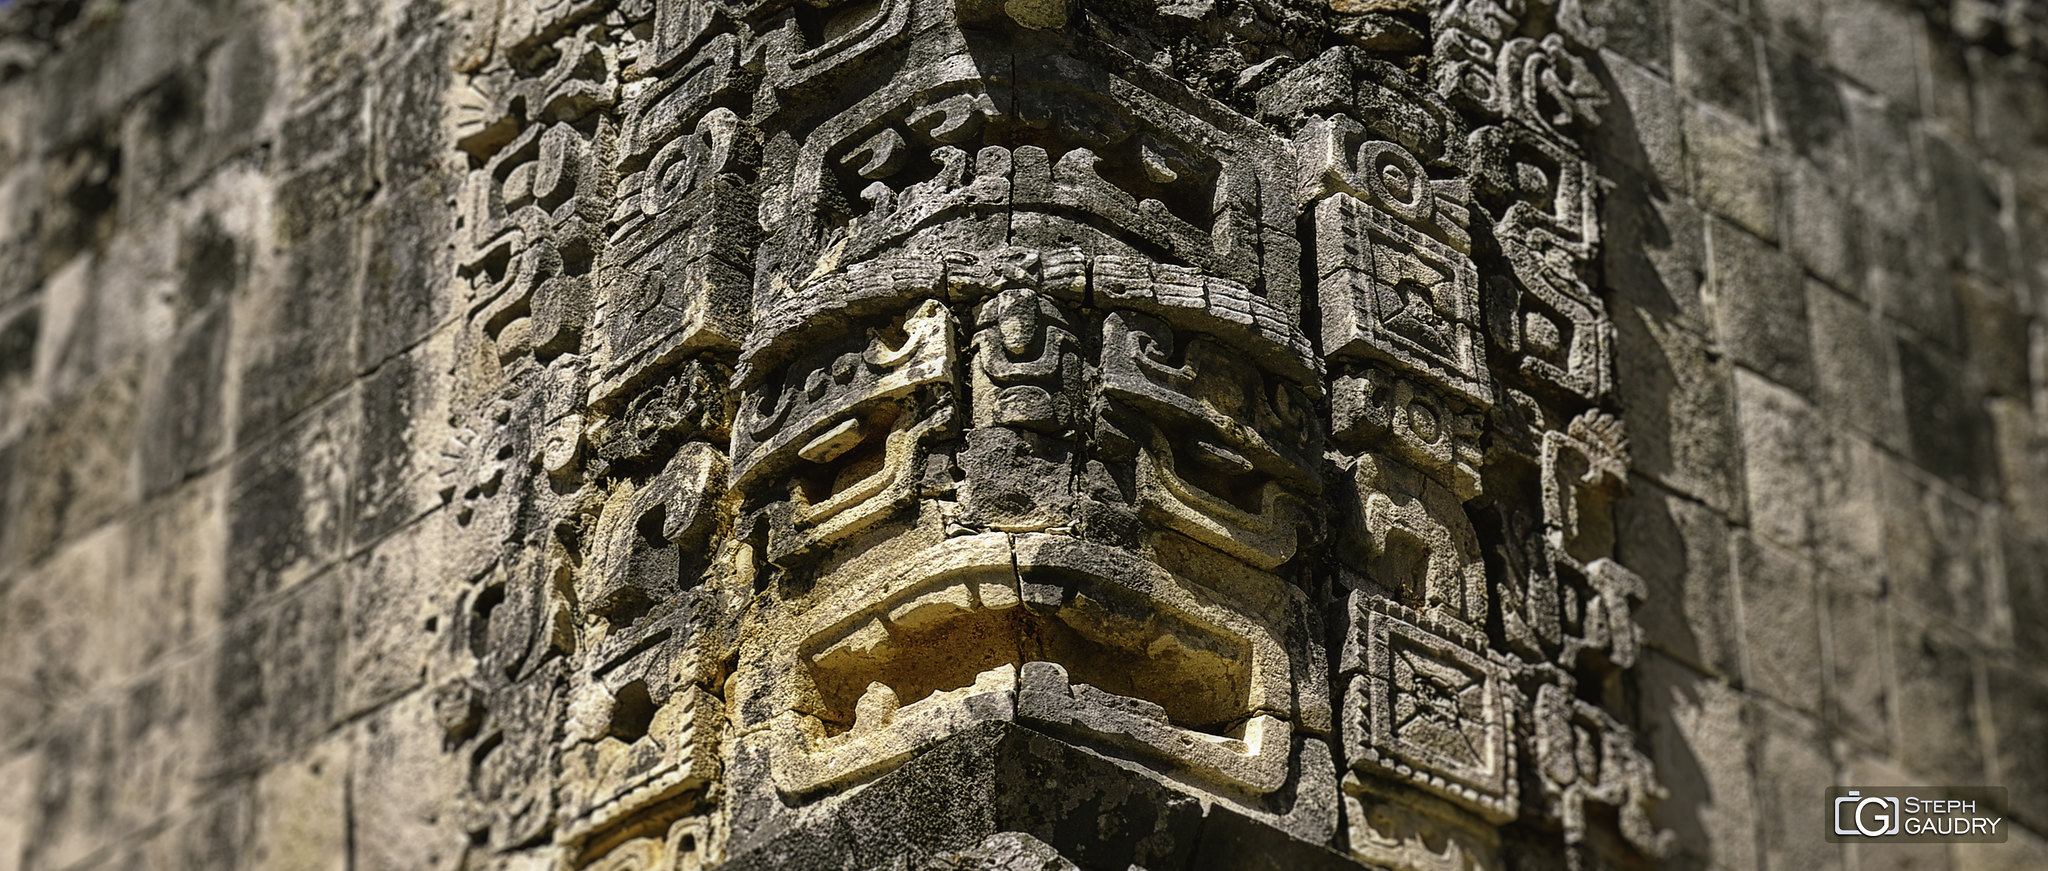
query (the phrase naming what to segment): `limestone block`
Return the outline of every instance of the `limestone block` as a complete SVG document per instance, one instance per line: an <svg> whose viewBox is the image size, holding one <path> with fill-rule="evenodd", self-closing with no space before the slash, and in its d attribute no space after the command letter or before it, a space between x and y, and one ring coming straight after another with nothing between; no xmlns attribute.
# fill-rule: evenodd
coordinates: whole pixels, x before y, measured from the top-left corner
<svg viewBox="0 0 2048 871"><path fill-rule="evenodd" d="M1644 724L1644 733L1670 796L1657 807L1658 823L1680 834L1680 851L1692 860L1733 869L1757 868L1758 821L1755 794L1756 782L1771 775L1752 767L1746 718L1753 702L1724 681L1705 677L1673 660L1652 653L1643 666L1645 699L1652 700L1655 713Z"/></svg>
<svg viewBox="0 0 2048 871"><path fill-rule="evenodd" d="M1824 467L1829 458L1828 432L1820 423L1811 405L1785 388L1741 369L1735 372L1735 396L1740 415L1745 487L1748 497L1748 515L1753 529L1760 535L1785 546L1802 547L1809 542L1820 505Z"/></svg>
<svg viewBox="0 0 2048 871"><path fill-rule="evenodd" d="M1814 380L1813 350L1804 280L1796 263L1784 252L1739 229L1716 222L1709 230L1716 336L1736 361L1799 393L1811 396Z"/></svg>
<svg viewBox="0 0 2048 871"><path fill-rule="evenodd" d="M425 512L441 506L446 446L458 437L453 415L454 389L437 374L452 366L454 332L442 329L405 353L386 360L363 379L359 401L361 417L350 452L349 511L346 534L351 547L360 548L407 524Z"/></svg>
<svg viewBox="0 0 2048 871"><path fill-rule="evenodd" d="M375 187L374 165L365 107L366 91L360 71L350 73L350 81L329 93L293 104L280 125L313 133L303 140L295 139L284 151L283 160L290 171L276 180L275 232L280 239L295 244L315 243L356 215Z"/></svg>
<svg viewBox="0 0 2048 871"><path fill-rule="evenodd" d="M17 466L12 481L11 512L3 545L8 559L24 562L48 556L57 545L101 524L132 505L138 493L132 461L135 447L139 373L131 367L97 378L69 397L58 412L41 418L14 448Z"/></svg>
<svg viewBox="0 0 2048 871"><path fill-rule="evenodd" d="M455 217L440 198L442 182L430 179L403 189L372 208L365 218L364 265L361 307L362 324L357 331L356 364L362 371L378 367L390 358L413 347L449 316L455 295L449 287L449 254L438 241L446 236Z"/></svg>
<svg viewBox="0 0 2048 871"><path fill-rule="evenodd" d="M348 778L354 736L344 732L316 746L300 758L273 767L257 779L255 790L255 815L248 857L256 867L297 871L322 871L348 867L350 850Z"/></svg>
<svg viewBox="0 0 2048 871"><path fill-rule="evenodd" d="M1733 541L1742 620L1746 685L1754 691L1813 715L1821 711L1823 680L1819 611L1821 604L1812 566L1800 556L1767 541L1739 535Z"/></svg>
<svg viewBox="0 0 2048 871"><path fill-rule="evenodd" d="M121 600L120 581L127 571L128 543L133 532L126 523L117 522L71 543L37 568L14 578L6 594L11 608L5 618L8 657L0 667L8 676L10 705L0 706L9 725L26 731L61 707L131 676L131 657L114 625L93 615L113 613Z"/></svg>
<svg viewBox="0 0 2048 871"><path fill-rule="evenodd" d="M219 44L203 54L200 62L205 89L199 97L204 114L205 145L209 158L222 159L252 145L258 137L274 129L282 101L276 99L279 53L272 40L272 20L259 18L251 27L233 29ZM213 161L196 161L187 169L194 175L213 168Z"/></svg>
<svg viewBox="0 0 2048 871"><path fill-rule="evenodd" d="M1813 53L1824 44L1825 26L1822 9L1788 0L1763 0L1759 8L1762 17L1768 26L1767 35L1781 38L1794 52Z"/></svg>
<svg viewBox="0 0 2048 871"><path fill-rule="evenodd" d="M1895 472L1896 466L1879 447L1854 436L1843 436L1834 443L1832 455L1823 469L1821 509L1815 517L1814 550L1818 565L1839 575L1847 585L1873 591L1896 571L1890 560L1888 475Z"/></svg>
<svg viewBox="0 0 2048 871"><path fill-rule="evenodd" d="M1625 122L1601 125L1596 136L1597 150L1605 159L1618 161L1647 180L1654 179L1679 191L1687 186L1677 90L1657 69L1669 63L1630 53L1630 46L1618 44L1611 37L1601 56L1606 68L1615 78L1616 93L1611 110ZM1642 8L1644 24L1653 26L1656 15L1666 14L1662 3ZM1617 27L1635 25L1616 13L1606 13L1610 36ZM1608 221L1609 228L1618 234L1634 230L1624 222ZM1629 198L1629 191L1618 189L1608 203ZM1668 33L1657 35L1654 40L1668 47Z"/></svg>
<svg viewBox="0 0 2048 871"><path fill-rule="evenodd" d="M1894 569L1896 600L1920 615L1979 631L1991 623L1996 567L1993 542L1998 532L1986 522L1981 505L1947 487L1911 477L1904 469L1896 469L1883 478L1885 557Z"/></svg>
<svg viewBox="0 0 2048 871"><path fill-rule="evenodd" d="M0 782L7 785L0 788L0 821L0 852L0 868L16 871L21 868L30 841L35 835L31 825L34 818L34 790L39 780L37 768L41 758L34 755L17 755L0 764Z"/></svg>
<svg viewBox="0 0 2048 871"><path fill-rule="evenodd" d="M219 771L204 751L215 738L213 708L218 702L212 683L214 663L204 657L171 657L124 689L112 717L119 737L111 813L125 831L144 831L206 802Z"/></svg>
<svg viewBox="0 0 2048 871"><path fill-rule="evenodd" d="M1856 90L1845 91L1849 118L1850 151L1853 170L1858 177L1910 177L1915 170L1910 138L1899 133L1905 121L1905 112L1898 105ZM1924 213L1924 197L1912 186L1887 187L1864 185L1853 190L1853 198L1864 207L1864 214L1871 226L1909 237ZM1882 257L1884 252L1870 249L1875 256Z"/></svg>
<svg viewBox="0 0 2048 871"><path fill-rule="evenodd" d="M198 470L218 460L227 444L228 432L225 389L229 328L226 306L216 306L182 327L162 352L142 385L144 403L138 440L139 466L145 490L153 495L174 486Z"/></svg>
<svg viewBox="0 0 2048 871"><path fill-rule="evenodd" d="M52 737L43 743L33 792L35 808L28 818L34 822L38 836L28 842L23 867L61 867L84 864L107 843L124 835L123 822L114 816L112 779L117 776L118 736L114 733L113 710L104 704L73 708L52 722Z"/></svg>
<svg viewBox="0 0 2048 871"><path fill-rule="evenodd" d="M1759 773L1758 819L1760 823L1763 859L1767 867L1841 868L1843 859L1840 846L1810 836L1810 825L1798 815L1812 803L1810 784L1833 782L1839 770L1811 720L1764 705L1757 710L1760 721L1756 733L1755 764Z"/></svg>
<svg viewBox="0 0 2048 871"><path fill-rule="evenodd" d="M1794 153L1811 161L1832 174L1838 174L1849 166L1845 129L1848 124L1848 113L1841 91L1843 86L1808 49L1765 44L1765 85L1771 98L1766 119L1774 139L1785 141Z"/></svg>
<svg viewBox="0 0 2048 871"><path fill-rule="evenodd" d="M1922 29L1915 17L1893 8L1866 0L1849 0L1842 6L1842 15L1855 17L1853 23L1833 24L1826 33L1827 55L1834 65L1895 102L1910 106L1920 101L1917 88L1919 68L1917 48L1922 36Z"/></svg>
<svg viewBox="0 0 2048 871"><path fill-rule="evenodd" d="M439 27L410 28L414 22L397 21L393 30L403 29L405 52L386 49L391 58L378 67L376 87L379 98L369 109L369 126L374 130L376 174L383 184L402 190L423 179L445 179L453 175L452 154L444 147L443 116L452 76L441 41L446 31Z"/></svg>
<svg viewBox="0 0 2048 871"><path fill-rule="evenodd" d="M1861 214L1853 207L1850 192L1840 181L1843 171L1827 173L1804 161L1792 163L1784 179L1785 221L1783 245L1807 270L1836 288L1855 296L1865 296L1862 274L1866 260Z"/></svg>
<svg viewBox="0 0 2048 871"><path fill-rule="evenodd" d="M1681 111L1694 194L1703 207L1752 234L1768 240L1778 239L1779 171L1773 156L1763 150L1759 130L1747 118L1725 114L1724 107L1688 103ZM1719 14L1703 11L1703 15Z"/></svg>
<svg viewBox="0 0 2048 871"><path fill-rule="evenodd" d="M1886 340L1885 323L1874 316L1873 311L1821 285L1809 282L1806 287L1812 332L1816 400L1824 413L1869 437L1896 446L1905 427L1905 414L1896 374L1895 347Z"/></svg>
<svg viewBox="0 0 2048 871"><path fill-rule="evenodd" d="M1691 96L1750 123L1757 123L1761 103L1755 42L1751 31L1738 16L1715 5L1674 3L1672 7L1675 31L1673 79Z"/></svg>
<svg viewBox="0 0 2048 871"><path fill-rule="evenodd" d="M1976 696L1981 666L1954 631L1931 626L1906 610L1895 608L1889 617L1888 638L1897 709L1913 716L1900 718L1896 728L1897 758L1905 769L1923 778L1948 780L1986 776L1982 742L1977 738L1981 720Z"/></svg>
<svg viewBox="0 0 2048 871"><path fill-rule="evenodd" d="M1920 136L1920 148L1929 177L1927 213L1935 219L1930 236L1931 250L1941 257L1958 259L1968 270L2002 283L2011 281L2013 243L2008 233L2006 181L1983 171L1972 155L1940 135L1930 132Z"/></svg>
<svg viewBox="0 0 2048 871"><path fill-rule="evenodd" d="M300 419L294 427L259 443L268 449L241 454L232 467L228 489L228 609L235 612L268 594L289 587L326 568L338 557L347 541L349 491L360 418L357 393L352 391L322 405L314 414Z"/></svg>
<svg viewBox="0 0 2048 871"><path fill-rule="evenodd" d="M167 655L214 634L230 605L225 601L227 553L226 475L215 472L195 479L150 504L138 517L127 558L128 574L120 580L119 622L126 627L117 642L129 672L138 673L163 660Z"/></svg>
<svg viewBox="0 0 2048 871"><path fill-rule="evenodd" d="M442 623L456 590L457 577L442 546L451 514L443 512L401 529L346 565L342 607L346 624L346 659L341 709L351 715L378 707L423 685L432 656L460 627Z"/></svg>
<svg viewBox="0 0 2048 871"><path fill-rule="evenodd" d="M1709 509L1645 482L1632 483L1632 496L1616 504L1617 559L1639 571L1649 586L1642 605L1635 613L1642 626L1644 643L1705 672L1730 677L1740 674L1739 632L1731 583L1730 533L1726 519Z"/></svg>
<svg viewBox="0 0 2048 871"><path fill-rule="evenodd" d="M1884 747L1892 718L1887 707L1889 688L1883 607L1876 596L1852 584L1831 578L1824 582L1822 594L1825 598L1830 670L1828 676L1828 711L1832 719L1855 740L1867 747Z"/></svg>
<svg viewBox="0 0 2048 871"><path fill-rule="evenodd" d="M458 817L464 762L441 752L445 733L435 719L428 694L413 692L351 727L357 749L349 761L349 786L352 810L349 820L356 867L379 869L451 869L460 867L468 842L467 834L451 825Z"/></svg>
<svg viewBox="0 0 2048 871"><path fill-rule="evenodd" d="M244 779L231 782L212 792L199 804L170 816L165 824L142 837L132 856L119 859L150 867L184 868L229 865L245 860L252 836L254 816L254 783Z"/></svg>
<svg viewBox="0 0 2048 871"><path fill-rule="evenodd" d="M266 630L261 642L263 698L269 702L263 710L268 750L292 751L332 729L339 720L338 709L343 683L342 572L336 569L311 580L281 600L261 618Z"/></svg>
<svg viewBox="0 0 2048 871"><path fill-rule="evenodd" d="M353 333L359 309L357 272L359 235L352 226L336 226L294 248L277 276L260 279L235 309L232 368L240 385L236 398L236 443L246 445L347 384L354 370L355 344ZM279 191L279 212L292 210L290 191Z"/></svg>

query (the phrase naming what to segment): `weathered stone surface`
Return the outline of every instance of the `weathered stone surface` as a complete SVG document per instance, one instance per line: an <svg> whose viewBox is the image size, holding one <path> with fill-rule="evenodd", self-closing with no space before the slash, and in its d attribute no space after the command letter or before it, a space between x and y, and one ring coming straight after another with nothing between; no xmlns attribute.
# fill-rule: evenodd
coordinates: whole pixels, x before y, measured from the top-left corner
<svg viewBox="0 0 2048 871"><path fill-rule="evenodd" d="M2023 0L1545 0L1092 3L962 0L726 4L712 0L359 0L321 5L174 0L0 2L0 871L146 867L695 871L717 867L952 869L1994 867L2039 855L2048 553L2048 21ZM1884 783L2004 784L2016 798L2006 852L1832 845L1821 838L1818 789Z"/></svg>
<svg viewBox="0 0 2048 871"><path fill-rule="evenodd" d="M1811 805L1812 784L1833 782L1837 769L1828 748L1811 719L1803 715L1789 714L1767 703L1752 709L1757 736L1753 758L1758 774L1758 816L1762 826L1762 866L1769 868L1839 869L1843 863L1841 846L1812 837L1809 825L1799 814Z"/></svg>
<svg viewBox="0 0 2048 871"><path fill-rule="evenodd" d="M265 449L242 453L233 465L229 487L228 592L224 606L232 614L331 565L345 546L353 447L358 444L355 393L325 404L294 427L260 443Z"/></svg>
<svg viewBox="0 0 2048 871"><path fill-rule="evenodd" d="M1746 655L1746 687L1779 702L1809 712L1818 712L1823 694L1822 650L1818 612L1818 591L1812 567L1791 552L1769 542L1743 537L1736 539L1734 550Z"/></svg>
<svg viewBox="0 0 2048 871"><path fill-rule="evenodd" d="M1732 575L1730 532L1726 518L1709 508L1645 482L1636 485L1636 493L1616 508L1617 556L1628 565L1637 566L1651 587L1640 615L1646 645L1710 673L1731 677L1741 673L1740 652Z"/></svg>
<svg viewBox="0 0 2048 871"><path fill-rule="evenodd" d="M1658 822L1679 834L1679 859L1695 863L1734 869L1757 869L1759 825L1755 793L1757 781L1773 775L1753 768L1749 743L1752 701L1728 682L1707 677L1653 651L1645 662L1643 687L1647 706L1658 713L1643 725L1655 760L1673 795L1658 807Z"/></svg>
<svg viewBox="0 0 2048 871"><path fill-rule="evenodd" d="M1737 362L1804 396L1813 391L1813 352L1804 282L1796 264L1786 253L1739 229L1716 222L1709 228L1712 293L1717 304L1714 316L1715 336Z"/></svg>
<svg viewBox="0 0 2048 871"><path fill-rule="evenodd" d="M1980 714L1974 700L1980 665L1963 644L1959 633L1930 625L1911 614L1894 614L1888 633L1898 692L1898 710L1913 714L1897 723L1896 738L1900 762L1909 770L1926 772L1926 777L1947 781L1985 776L1983 746L1979 738Z"/></svg>
<svg viewBox="0 0 2048 871"><path fill-rule="evenodd" d="M1761 103L1756 44L1753 34L1739 15L1711 3L1673 3L1672 7L1676 37L1674 43L1674 76L1689 95L1753 124L1758 121Z"/></svg>
<svg viewBox="0 0 2048 871"><path fill-rule="evenodd" d="M1692 178L1691 187L1701 206L1745 231L1768 241L1778 238L1780 163L1784 158L1765 149L1760 129L1756 124L1714 105L1688 103L1683 110L1682 120Z"/></svg>

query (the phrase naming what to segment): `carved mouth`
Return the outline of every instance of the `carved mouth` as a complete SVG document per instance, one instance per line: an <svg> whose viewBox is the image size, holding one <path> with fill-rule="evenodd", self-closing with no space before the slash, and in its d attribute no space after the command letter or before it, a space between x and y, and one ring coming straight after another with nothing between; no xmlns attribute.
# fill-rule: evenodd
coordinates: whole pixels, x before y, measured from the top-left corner
<svg viewBox="0 0 2048 871"><path fill-rule="evenodd" d="M816 706L785 727L787 747L803 754L782 767L784 787L798 793L879 773L917 750L975 723L1010 719L1065 734L1118 755L1132 753L1167 762L1175 776L1257 795L1284 785L1291 753L1291 669L1270 625L1192 590L1149 562L1054 535L992 533L949 540L917 571L847 593L799 648L801 667L815 691Z"/></svg>
<svg viewBox="0 0 2048 871"><path fill-rule="evenodd" d="M1008 565L952 572L905 591L872 612L822 634L810 660L813 680L825 704L819 718L831 736L862 727L861 716L892 716L897 706L913 705L937 694L992 685L1030 663L1054 663L1064 668L1071 681L1117 696L1136 707L1154 709L1166 722L1183 729L1222 736L1240 727L1250 715L1248 642L1224 631L1148 605L1126 591L1055 572L1037 572L1028 584Z"/></svg>

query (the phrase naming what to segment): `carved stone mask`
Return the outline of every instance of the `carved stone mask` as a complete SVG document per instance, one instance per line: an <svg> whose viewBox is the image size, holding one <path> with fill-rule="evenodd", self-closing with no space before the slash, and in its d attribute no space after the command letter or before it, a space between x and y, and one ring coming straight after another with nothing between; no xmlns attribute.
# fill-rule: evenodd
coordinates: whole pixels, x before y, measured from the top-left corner
<svg viewBox="0 0 2048 871"><path fill-rule="evenodd" d="M764 162L788 167L788 182L764 198L765 240L754 290L755 325L741 358L731 480L769 573L734 674L738 729L765 745L776 785L787 799L851 787L886 771L920 749L982 721L1015 721L1164 771L1202 792L1278 820L1292 818L1304 777L1321 806L1288 823L1319 839L1332 823L1329 700L1316 686L1326 658L1302 567L1316 540L1322 445L1318 363L1300 326L1300 263L1285 139L1166 80L1088 57L1087 38L1037 29L1055 9L989 13L946 3L890 2L829 12L823 43L789 50L787 90L824 90L857 68L887 69L883 87L769 118ZM1306 774L1295 752L1305 740L1317 746Z"/></svg>
<svg viewBox="0 0 2048 871"><path fill-rule="evenodd" d="M471 158L468 318L501 387L491 420L458 453L447 497L525 551L481 584L464 620L522 628L516 657L481 643L448 717L452 742L475 749L481 793L517 779L490 769L492 744L560 724L551 791L481 825L500 846L553 836L576 865L692 868L755 847L970 728L1006 722L1048 735L1252 824L1378 864L1494 867L1506 838L1556 838L1585 851L1590 819L1615 819L1629 857L1653 856L1664 840L1646 821L1656 780L1605 696L1634 658L1642 581L1614 562L1609 507L1626 477L1626 442L1608 404L1610 324L1586 279L1598 254L1597 178L1580 142L1602 100L1584 60L1590 36L1571 2L1342 3L1330 19L1271 5L1172 4L1138 11L1022 0L719 4L663 1L646 10L542 16L459 141ZM1226 34L1201 58L1164 50L1192 32Z"/></svg>

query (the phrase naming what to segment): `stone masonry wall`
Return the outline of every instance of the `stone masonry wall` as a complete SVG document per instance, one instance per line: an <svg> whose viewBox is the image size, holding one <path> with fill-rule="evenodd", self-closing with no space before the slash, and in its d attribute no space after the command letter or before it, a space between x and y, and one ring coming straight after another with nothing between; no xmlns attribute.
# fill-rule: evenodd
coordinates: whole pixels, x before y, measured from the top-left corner
<svg viewBox="0 0 2048 871"><path fill-rule="evenodd" d="M478 373L502 364L474 341L463 183L497 141L475 126L486 71L566 0L0 0L0 871L116 868L419 869L558 867L547 826L533 826L517 745L477 739L479 702L448 692L449 663L493 649L471 581L512 545L473 534L495 491L463 452L490 436L464 427ZM1749 871L1870 867L1968 870L2048 867L2048 316L2048 8L2020 0L1584 0L1584 13L1604 38L1592 65L1609 98L1589 148L1605 186L1597 283L1613 328L1613 401L1628 432L1628 497L1615 503L1613 557L1647 582L1635 614L1645 648L1615 694L1664 791L1651 820L1672 835L1668 866ZM1844 783L2002 785L2012 792L2010 843L1857 848L1822 841L1820 788ZM1341 1L1297 6L1315 20L1430 4ZM655 3L624 0L615 14L644 23ZM542 79L556 56L540 52L518 74Z"/></svg>

